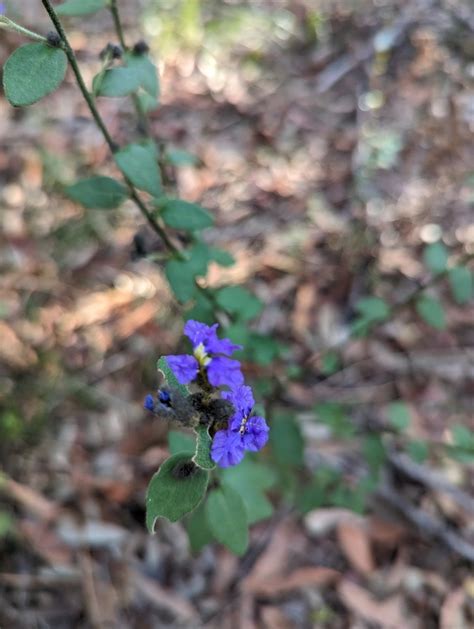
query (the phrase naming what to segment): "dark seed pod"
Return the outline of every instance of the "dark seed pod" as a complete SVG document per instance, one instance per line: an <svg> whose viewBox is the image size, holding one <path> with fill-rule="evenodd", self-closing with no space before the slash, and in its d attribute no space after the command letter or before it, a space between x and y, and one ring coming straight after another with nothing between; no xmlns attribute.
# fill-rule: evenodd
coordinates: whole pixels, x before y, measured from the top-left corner
<svg viewBox="0 0 474 629"><path fill-rule="evenodd" d="M174 478L178 479L184 479L189 478L195 473L198 468L192 460L187 461L182 461L177 464L173 469L171 473Z"/></svg>
<svg viewBox="0 0 474 629"><path fill-rule="evenodd" d="M53 47L59 47L61 43L61 39L57 32L55 31L49 31L46 37L48 45L52 46Z"/></svg>
<svg viewBox="0 0 474 629"><path fill-rule="evenodd" d="M147 43L143 40L140 40L134 45L133 49L133 53L137 55L143 55L149 52L149 47Z"/></svg>

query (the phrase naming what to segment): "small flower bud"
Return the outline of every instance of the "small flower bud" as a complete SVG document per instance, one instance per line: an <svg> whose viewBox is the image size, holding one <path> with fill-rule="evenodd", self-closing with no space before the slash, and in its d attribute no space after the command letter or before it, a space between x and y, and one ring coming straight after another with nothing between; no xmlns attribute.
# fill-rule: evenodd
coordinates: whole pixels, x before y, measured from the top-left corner
<svg viewBox="0 0 474 629"><path fill-rule="evenodd" d="M52 46L53 47L59 47L61 43L61 39L57 32L55 31L49 31L46 37L48 45Z"/></svg>
<svg viewBox="0 0 474 629"><path fill-rule="evenodd" d="M143 55L149 52L149 47L147 43L143 40L140 40L134 45L133 49L133 53L137 55Z"/></svg>
<svg viewBox="0 0 474 629"><path fill-rule="evenodd" d="M100 59L103 60L107 57L111 59L119 59L122 57L123 53L122 49L119 45L113 44L109 42L102 50L99 54Z"/></svg>

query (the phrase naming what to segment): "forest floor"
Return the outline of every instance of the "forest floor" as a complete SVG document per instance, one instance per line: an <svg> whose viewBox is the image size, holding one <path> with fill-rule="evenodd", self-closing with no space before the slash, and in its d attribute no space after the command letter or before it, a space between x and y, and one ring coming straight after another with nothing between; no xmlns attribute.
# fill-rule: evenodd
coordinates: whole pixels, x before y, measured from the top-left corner
<svg viewBox="0 0 474 629"><path fill-rule="evenodd" d="M128 203L118 212L85 211L63 197L61 187L90 172L113 173L108 154L70 75L58 91L28 110L14 110L0 97L0 470L0 625L1 629L114 627L309 628L466 629L474 625L474 465L443 456L443 444L451 443L453 425L474 430L474 306L455 304L442 281L431 289L444 303L448 326L436 331L420 318L410 303L365 339L351 338L350 331L359 298L375 294L397 304L428 280L422 249L441 237L454 260L474 253L474 18L469 0L327 1L317 13L306 0L182 3L189 12L144 1L123 3L130 39L144 36L160 63L162 104L149 118L155 139L199 157L171 173L180 197L207 206L217 221L205 237L234 256L237 264L227 269L212 266L208 284L243 283L253 290L266 305L253 328L285 344L286 356L274 365L244 365L250 380L279 378L290 365L303 367L281 394L283 403L294 413L305 435L306 458L316 466L320 456L332 458L350 472L356 465L353 441L332 439L307 414L319 402L350 404L352 421L378 425L392 400L402 400L411 417L405 438L435 444L424 466L395 453L385 471L392 484L380 486L366 515L354 514L342 505L310 510L303 518L274 492L275 516L253 527L249 552L240 560L216 544L192 556L181 524L160 523L158 535L149 536L144 525L144 494L148 480L167 455L167 428L143 412L143 396L156 387L155 363L159 355L175 352L183 322L160 267L136 256L134 238L159 256L163 249ZM115 36L105 11L88 21L69 20L67 28L89 84L99 67L98 52ZM131 140L138 130L128 99L101 99L100 109L118 143ZM39 4L24 0L14 4L25 25L45 32L51 30ZM19 36L0 34L0 65L19 43ZM339 366L329 370L322 360L328 348L337 348Z"/></svg>

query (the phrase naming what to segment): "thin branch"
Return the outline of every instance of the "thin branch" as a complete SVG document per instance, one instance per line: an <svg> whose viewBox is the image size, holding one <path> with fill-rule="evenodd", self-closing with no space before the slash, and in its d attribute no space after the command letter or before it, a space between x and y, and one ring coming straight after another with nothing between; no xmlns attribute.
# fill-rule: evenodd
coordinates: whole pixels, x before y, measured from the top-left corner
<svg viewBox="0 0 474 629"><path fill-rule="evenodd" d="M67 56L80 90L98 127L102 134L112 154L116 152L119 148L118 144L113 140L97 108L94 100L85 83L76 58L62 25L50 1L51 0L41 0L43 5L55 27L60 38L62 46ZM164 229L154 218L152 214L140 197L136 189L127 177L123 176L129 188L131 197L151 227L155 232L164 242L170 251L179 257L182 256L180 250L171 240Z"/></svg>

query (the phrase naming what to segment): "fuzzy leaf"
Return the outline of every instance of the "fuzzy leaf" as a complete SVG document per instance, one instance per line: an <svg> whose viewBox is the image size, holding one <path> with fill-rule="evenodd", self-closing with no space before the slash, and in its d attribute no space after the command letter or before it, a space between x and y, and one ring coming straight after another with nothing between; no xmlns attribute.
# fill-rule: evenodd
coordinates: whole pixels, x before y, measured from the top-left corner
<svg viewBox="0 0 474 629"><path fill-rule="evenodd" d="M117 164L121 170L134 186L149 193L154 196L159 196L161 193L161 178L154 147L148 144L144 145L140 144L129 144L114 155Z"/></svg>
<svg viewBox="0 0 474 629"><path fill-rule="evenodd" d="M173 455L163 463L158 471L152 478L148 487L146 501L146 521L148 530L153 534L157 518L164 517L173 522L178 520L195 509L204 497L207 487L209 474L195 465L187 453Z"/></svg>
<svg viewBox="0 0 474 629"><path fill-rule="evenodd" d="M43 43L33 43L18 47L5 63L3 75L3 83L6 97L13 106L26 106L34 103L57 89L63 80L66 72L67 64L67 58L65 52L60 48L56 48Z"/></svg>
<svg viewBox="0 0 474 629"><path fill-rule="evenodd" d="M207 520L205 507L205 503L201 503L195 511L190 515L186 524L186 527L192 552L197 553L201 551L203 547L210 543L214 539Z"/></svg>
<svg viewBox="0 0 474 629"><path fill-rule="evenodd" d="M248 546L248 529L247 516L245 506L240 496L234 489L227 485L223 484L220 488L212 490L209 494L205 507L207 519L211 532L217 540L226 546L233 552L239 556L244 554Z"/></svg>
<svg viewBox="0 0 474 629"><path fill-rule="evenodd" d="M179 382L173 372L169 366L165 356L161 356L157 363L157 370L161 371L168 385L174 389L176 389L178 393L184 396L188 396L188 391L186 387ZM194 451L194 448L191 449Z"/></svg>
<svg viewBox="0 0 474 629"><path fill-rule="evenodd" d="M165 223L170 227L186 231L194 231L203 229L212 226L213 220L210 214L199 205L178 199L165 199L160 201L161 211L160 215Z"/></svg>
<svg viewBox="0 0 474 629"><path fill-rule="evenodd" d="M435 274L439 274L445 271L448 260L448 252L446 246L441 242L435 242L425 247L423 254L425 266Z"/></svg>
<svg viewBox="0 0 474 629"><path fill-rule="evenodd" d="M69 0L54 8L59 16L80 16L94 13L106 7L107 3L107 0Z"/></svg>
<svg viewBox="0 0 474 629"><path fill-rule="evenodd" d="M197 437L195 454L192 460L201 468L207 470L211 470L216 467L210 456L210 451L212 443L212 439L209 434L207 427L199 425L195 430Z"/></svg>
<svg viewBox="0 0 474 629"><path fill-rule="evenodd" d="M128 194L127 190L122 184L111 178L103 176L94 176L89 178L81 180L72 185L67 187L65 191L67 196L71 199L90 209L115 209L127 198Z"/></svg>
<svg viewBox="0 0 474 629"><path fill-rule="evenodd" d="M443 307L439 300L436 298L425 295L422 295L416 302L415 306L418 314L427 324L439 330L442 330L446 328L446 319Z"/></svg>

